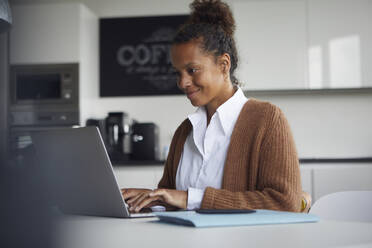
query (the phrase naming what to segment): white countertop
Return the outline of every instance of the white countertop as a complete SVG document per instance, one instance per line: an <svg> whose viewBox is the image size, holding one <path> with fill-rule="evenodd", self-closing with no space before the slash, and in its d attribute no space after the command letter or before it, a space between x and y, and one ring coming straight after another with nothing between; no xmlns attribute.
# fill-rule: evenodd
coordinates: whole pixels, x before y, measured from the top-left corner
<svg viewBox="0 0 372 248"><path fill-rule="evenodd" d="M157 222L157 218L127 219L79 216L65 216L60 223L56 241L59 247L80 248L126 247L130 248L145 247L215 247L233 248L246 247L297 247L372 247L372 223L345 222L329 221L324 220L317 223L268 225L256 226L227 227L197 228L161 223Z"/></svg>

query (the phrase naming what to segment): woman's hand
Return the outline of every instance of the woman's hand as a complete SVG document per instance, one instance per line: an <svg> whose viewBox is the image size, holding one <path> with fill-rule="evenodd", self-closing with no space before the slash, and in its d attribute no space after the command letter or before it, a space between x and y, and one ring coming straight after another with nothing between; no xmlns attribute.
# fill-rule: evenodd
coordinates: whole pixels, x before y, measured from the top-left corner
<svg viewBox="0 0 372 248"><path fill-rule="evenodd" d="M127 188L129 189L124 188L120 190L125 201L129 206L130 208L131 204L130 203L137 200L138 199L143 195L147 193L153 192L152 191L151 189L135 188Z"/></svg>
<svg viewBox="0 0 372 248"><path fill-rule="evenodd" d="M139 212L142 208L157 205L169 205L183 209L186 209L187 205L187 191L183 191L167 189L157 189L152 191L147 189L122 189L122 191L124 198L130 207L130 212Z"/></svg>
<svg viewBox="0 0 372 248"><path fill-rule="evenodd" d="M140 195L147 192L148 193L153 191L151 189L135 188L127 188L129 189L124 188L120 190L122 191L121 192L125 201L127 202L129 199L136 198Z"/></svg>

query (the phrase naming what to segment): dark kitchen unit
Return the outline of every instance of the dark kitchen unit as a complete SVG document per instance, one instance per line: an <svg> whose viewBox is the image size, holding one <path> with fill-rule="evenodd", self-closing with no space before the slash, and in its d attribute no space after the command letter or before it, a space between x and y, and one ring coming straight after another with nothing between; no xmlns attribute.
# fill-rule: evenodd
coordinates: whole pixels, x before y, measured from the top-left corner
<svg viewBox="0 0 372 248"><path fill-rule="evenodd" d="M150 122L146 123L142 123L130 118L128 114L124 112L109 112L106 118L102 119L88 119L86 123L87 126L95 126L99 129L109 155L111 160L114 165L137 165L158 164L163 162L158 160L160 156L159 145L159 127L154 123Z"/></svg>
<svg viewBox="0 0 372 248"><path fill-rule="evenodd" d="M41 130L54 129L64 127L71 127L75 125L79 125L79 79L78 64L33 64L29 65L10 65L9 110L9 127L10 131L9 144L12 163L22 164L30 151L32 142L30 135L31 132Z"/></svg>

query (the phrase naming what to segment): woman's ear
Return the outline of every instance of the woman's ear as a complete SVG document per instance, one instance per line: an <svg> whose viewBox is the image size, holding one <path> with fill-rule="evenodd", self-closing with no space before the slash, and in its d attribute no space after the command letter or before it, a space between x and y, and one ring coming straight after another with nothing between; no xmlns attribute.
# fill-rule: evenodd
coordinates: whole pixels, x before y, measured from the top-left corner
<svg viewBox="0 0 372 248"><path fill-rule="evenodd" d="M221 68L222 73L226 76L230 76L229 75L231 64L230 55L228 53L224 53L224 54L220 56L219 60Z"/></svg>

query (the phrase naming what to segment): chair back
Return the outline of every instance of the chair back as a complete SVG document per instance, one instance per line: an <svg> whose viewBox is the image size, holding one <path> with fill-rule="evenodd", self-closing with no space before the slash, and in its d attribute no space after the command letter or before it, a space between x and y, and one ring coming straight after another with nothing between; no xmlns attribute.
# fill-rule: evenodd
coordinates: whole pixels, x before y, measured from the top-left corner
<svg viewBox="0 0 372 248"><path fill-rule="evenodd" d="M329 194L322 197L316 201L310 209L310 213L318 216L323 219L349 221L368 222L372 222L372 191L345 191L343 192L338 192Z"/></svg>

